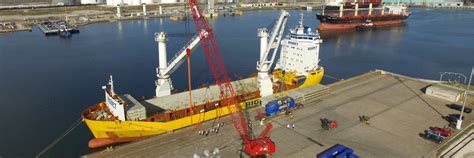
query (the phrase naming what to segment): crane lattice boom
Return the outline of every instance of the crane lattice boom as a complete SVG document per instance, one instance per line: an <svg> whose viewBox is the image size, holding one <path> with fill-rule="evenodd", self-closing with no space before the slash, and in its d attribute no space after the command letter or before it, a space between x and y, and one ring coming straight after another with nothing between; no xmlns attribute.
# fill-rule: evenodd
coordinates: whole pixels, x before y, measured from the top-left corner
<svg viewBox="0 0 474 158"><path fill-rule="evenodd" d="M274 153L275 149L275 144L269 139L268 134L272 127L270 123L262 134L258 138L254 139L253 138L249 131L247 123L241 111L241 107L236 97L234 89L228 76L222 60L211 28L208 26L206 21L197 7L196 0L189 0L189 5L191 9L196 29L200 39L200 42L216 82L219 87L221 98L221 102L219 106L227 106L234 126L245 144L245 151L252 156Z"/></svg>

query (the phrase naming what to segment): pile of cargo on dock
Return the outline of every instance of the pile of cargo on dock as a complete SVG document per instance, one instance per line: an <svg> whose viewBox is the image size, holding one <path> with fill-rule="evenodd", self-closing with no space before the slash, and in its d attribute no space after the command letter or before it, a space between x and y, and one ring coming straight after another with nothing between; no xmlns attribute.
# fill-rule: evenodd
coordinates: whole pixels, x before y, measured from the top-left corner
<svg viewBox="0 0 474 158"><path fill-rule="evenodd" d="M15 31L16 27L14 23L0 23L0 33L3 32L11 32Z"/></svg>

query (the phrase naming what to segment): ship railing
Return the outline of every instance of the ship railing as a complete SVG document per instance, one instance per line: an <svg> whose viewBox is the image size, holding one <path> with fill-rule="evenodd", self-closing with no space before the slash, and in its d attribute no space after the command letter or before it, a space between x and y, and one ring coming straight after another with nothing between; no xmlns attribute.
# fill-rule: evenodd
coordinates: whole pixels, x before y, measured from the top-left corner
<svg viewBox="0 0 474 158"><path fill-rule="evenodd" d="M181 52L185 51L196 38L199 38L198 34L197 34L191 38L192 39L188 41L178 52L178 53L176 53L174 57L170 60L169 61L167 64L168 65L172 64L170 63L172 62L180 55L180 51Z"/></svg>

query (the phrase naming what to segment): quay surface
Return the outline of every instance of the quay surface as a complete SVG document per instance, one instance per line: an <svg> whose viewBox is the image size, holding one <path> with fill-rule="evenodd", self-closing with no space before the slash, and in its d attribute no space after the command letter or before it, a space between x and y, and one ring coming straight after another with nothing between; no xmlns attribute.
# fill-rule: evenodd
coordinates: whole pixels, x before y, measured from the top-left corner
<svg viewBox="0 0 474 158"><path fill-rule="evenodd" d="M336 144L342 144L353 149L355 153L361 157L436 157L442 153L438 151L445 148L446 144L439 144L423 139L418 135L431 126L443 127L449 123L441 117L451 114L456 114L460 112L446 107L450 102L425 95L422 90L432 83L383 71L377 70L329 85L329 94L320 98L303 101L304 107L295 111L293 119L280 115L267 120L273 123L274 127L270 132L270 136L277 146L276 153L271 157L313 157ZM205 122L201 127L195 126L157 136L137 142L117 146L112 150L105 150L89 154L83 157L191 157L195 154L203 156L205 150L213 151L215 148L219 148L219 157L249 157L242 153L242 142L227 116L219 120L227 123L221 128L218 134L209 134L209 136L202 136L198 134L199 130L211 129L214 121ZM324 117L338 122L338 129L324 130L321 126L320 118ZM466 130L473 120L473 114L466 114L463 126ZM370 125L361 124L357 116L366 115L370 117ZM252 125L255 133L260 133L264 127L252 119ZM294 123L296 128L286 128L287 123ZM472 95L469 99L468 106L473 108ZM255 109L249 109L251 119L255 114ZM449 140L445 143L455 142Z"/></svg>

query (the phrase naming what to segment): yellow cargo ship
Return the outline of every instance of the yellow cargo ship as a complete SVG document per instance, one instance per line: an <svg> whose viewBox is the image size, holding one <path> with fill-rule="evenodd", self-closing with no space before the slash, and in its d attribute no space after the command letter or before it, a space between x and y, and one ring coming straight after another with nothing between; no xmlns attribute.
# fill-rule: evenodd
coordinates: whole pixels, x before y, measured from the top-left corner
<svg viewBox="0 0 474 158"><path fill-rule="evenodd" d="M116 94L114 90L112 76L109 82L109 87L105 86L103 87L105 94L105 101L86 109L82 114L83 121L86 123L95 138L89 142L89 147L94 148L109 145L115 143L133 141L175 130L230 114L227 106L233 108L237 108L237 106L223 104L220 97L219 87L215 85L203 87L191 91L192 97L190 98L189 91L138 101L129 94L121 95ZM271 76L271 82L265 90L269 88L273 89L270 94L280 93L283 88L286 91L290 91L319 84L324 74L324 69L318 65L319 61L319 45L322 41L316 31L316 34L308 27L303 25L302 20L295 29L290 29L290 33L281 43L282 50L280 54L280 59L276 65L276 69L269 73L263 72L264 76L266 75ZM260 89L262 82L259 77L250 77L231 82L240 106L245 109L262 105ZM262 43L266 44L266 36L261 36ZM156 41L163 42L164 34L159 34L161 38ZM160 48L161 52L165 52L164 44ZM266 35L267 31L262 29L260 33ZM189 104L192 98L193 104L192 109ZM196 39L190 45L196 45ZM258 75L263 75L261 70Z"/></svg>
<svg viewBox="0 0 474 158"><path fill-rule="evenodd" d="M97 104L85 110L82 115L83 120L87 125L95 138L89 142L89 147L94 148L109 145L115 143L132 141L141 139L149 136L156 135L172 131L195 124L214 119L229 114L227 105L221 105L218 95L218 88L214 85L208 87L192 90L193 100L200 103L193 106L193 116L191 113L189 106L188 92L184 92L173 94L169 96L139 101L135 100L130 94L118 95L111 89L105 89L105 101ZM259 106L261 103L259 92L257 88L258 83L256 77L253 77L231 82L235 88L240 105L244 109ZM154 109L158 112L144 119L128 120L122 121L109 110L107 104L117 107L121 106L125 109L130 109L138 106L142 106L146 109ZM324 74L324 69L321 68L310 73L308 77L300 78L291 77L292 75L285 75L288 83L297 83L303 81L301 85L291 84L287 86L293 90L319 84ZM282 76L281 71L275 71L274 76Z"/></svg>

